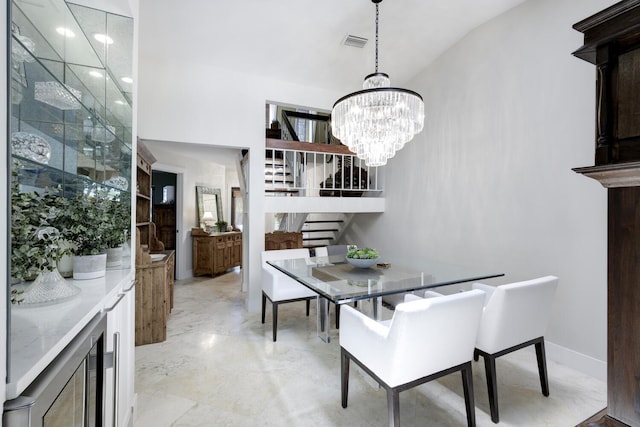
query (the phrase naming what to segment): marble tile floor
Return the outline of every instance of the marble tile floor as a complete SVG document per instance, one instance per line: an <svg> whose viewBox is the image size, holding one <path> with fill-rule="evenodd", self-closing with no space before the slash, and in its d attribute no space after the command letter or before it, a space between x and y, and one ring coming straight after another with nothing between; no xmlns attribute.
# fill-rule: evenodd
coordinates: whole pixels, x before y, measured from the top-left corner
<svg viewBox="0 0 640 427"><path fill-rule="evenodd" d="M267 322L262 326L259 313L250 313L245 310L244 295L240 290L240 273L235 271L216 278L197 278L176 282L174 308L169 319L166 342L136 347L136 382L137 404L133 422L136 427L189 426L383 426L387 424L386 392L352 364L348 408L342 409L340 399L339 331L332 329L330 345L317 338L314 303L309 318L305 317L304 303L283 304L279 310L278 342L271 341L271 310L267 309ZM574 426L606 406L606 384L549 360L550 397L541 395L534 352L524 350L497 359L501 426L534 426L559 427ZM400 393L400 414L402 426L465 426L466 422L460 374L454 374ZM474 384L477 426L491 426L483 363L474 363Z"/></svg>

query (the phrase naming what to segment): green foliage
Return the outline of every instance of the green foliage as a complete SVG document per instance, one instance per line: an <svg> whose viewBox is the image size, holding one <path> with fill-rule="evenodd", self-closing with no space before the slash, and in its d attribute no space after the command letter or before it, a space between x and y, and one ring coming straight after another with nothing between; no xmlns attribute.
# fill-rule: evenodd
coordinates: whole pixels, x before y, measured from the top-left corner
<svg viewBox="0 0 640 427"><path fill-rule="evenodd" d="M76 198L68 200L67 211L64 213L66 226L64 233L67 238L74 243L75 247L74 255L95 255L106 252L107 247L106 236L107 232L108 210L108 204L105 198L98 196L79 195Z"/></svg>
<svg viewBox="0 0 640 427"><path fill-rule="evenodd" d="M375 259L379 257L379 254L377 250L370 248L365 248L349 247L346 257L354 259Z"/></svg>
<svg viewBox="0 0 640 427"><path fill-rule="evenodd" d="M227 231L228 223L225 221L218 221L215 223L219 232L225 232Z"/></svg>
<svg viewBox="0 0 640 427"><path fill-rule="evenodd" d="M38 192L20 192L16 166L12 170L11 195L11 277L16 280L33 280L43 271L53 271L61 257L73 253L77 255L92 255L103 253L109 247L116 247L125 242L131 219L129 194L114 195L106 190L98 190L94 196L81 195L70 199L59 195L59 191L49 189ZM18 302L17 290L11 293Z"/></svg>
<svg viewBox="0 0 640 427"><path fill-rule="evenodd" d="M17 178L12 177L11 207L11 277L23 280L33 279L41 272L55 270L57 262L70 251L61 247L63 237L55 222L57 211L51 202L60 197L52 192L41 194L35 192L21 193L18 190Z"/></svg>
<svg viewBox="0 0 640 427"><path fill-rule="evenodd" d="M105 200L108 218L108 222L104 237L108 248L114 248L120 246L125 242L127 234L130 229L131 211L130 200L128 196L120 199L113 198Z"/></svg>

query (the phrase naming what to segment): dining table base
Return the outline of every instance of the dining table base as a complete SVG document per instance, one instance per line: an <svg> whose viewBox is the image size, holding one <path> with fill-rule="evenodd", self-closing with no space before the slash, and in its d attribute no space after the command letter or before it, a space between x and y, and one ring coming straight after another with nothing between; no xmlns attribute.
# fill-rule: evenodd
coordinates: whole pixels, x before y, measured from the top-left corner
<svg viewBox="0 0 640 427"><path fill-rule="evenodd" d="M320 339L326 343L330 343L330 336L329 332L330 320L330 311L329 309L331 301L324 297L318 295L317 300L317 334ZM371 301L371 317L377 321L381 321L382 313L382 298L374 297L373 298L357 301L361 304L357 305L363 313L367 306L366 301ZM338 315L337 311L340 310L340 304L336 304L336 316Z"/></svg>

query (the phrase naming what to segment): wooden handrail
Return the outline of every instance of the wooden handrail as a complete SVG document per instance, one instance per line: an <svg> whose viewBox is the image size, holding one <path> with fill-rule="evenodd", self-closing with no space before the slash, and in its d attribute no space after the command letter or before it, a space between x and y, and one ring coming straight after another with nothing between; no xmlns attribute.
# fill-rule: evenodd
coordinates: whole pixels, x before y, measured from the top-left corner
<svg viewBox="0 0 640 427"><path fill-rule="evenodd" d="M347 146L343 145L337 145L303 142L266 138L265 148L270 149L288 150L314 152L343 155L351 155L355 156L356 154L349 150Z"/></svg>

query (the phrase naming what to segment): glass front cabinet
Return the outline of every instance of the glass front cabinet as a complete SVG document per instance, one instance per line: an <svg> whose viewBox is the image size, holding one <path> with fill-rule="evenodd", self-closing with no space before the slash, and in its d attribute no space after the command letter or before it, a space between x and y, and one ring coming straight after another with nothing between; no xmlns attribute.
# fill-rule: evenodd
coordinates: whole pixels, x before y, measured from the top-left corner
<svg viewBox="0 0 640 427"><path fill-rule="evenodd" d="M130 421L133 392L133 298L134 272L131 265L131 192L135 185L132 168L135 145L133 137L133 19L62 0L33 1L15 0L11 2L6 28L10 42L8 80L8 152L11 238L7 242L10 264L7 291L7 385L3 419L7 425L42 425L50 408L45 404L42 414L21 415L26 410L20 401L35 388L46 389L48 381L60 372L69 371L71 380L82 365L65 367L61 356L70 348L80 348L80 360L99 359L101 370L90 372L93 380L77 387L80 405L74 404L73 425L121 425ZM79 342L84 328L96 321L106 321L101 354L95 355L95 348L85 349ZM103 273L88 278L75 275L80 254L107 259ZM112 249L117 249L115 261L106 258ZM93 212L85 229L80 228L89 212ZM43 402L32 402L30 408L43 407Z"/></svg>

